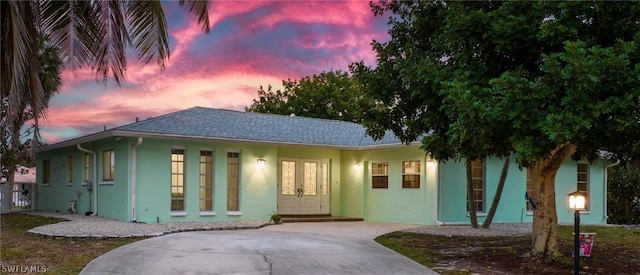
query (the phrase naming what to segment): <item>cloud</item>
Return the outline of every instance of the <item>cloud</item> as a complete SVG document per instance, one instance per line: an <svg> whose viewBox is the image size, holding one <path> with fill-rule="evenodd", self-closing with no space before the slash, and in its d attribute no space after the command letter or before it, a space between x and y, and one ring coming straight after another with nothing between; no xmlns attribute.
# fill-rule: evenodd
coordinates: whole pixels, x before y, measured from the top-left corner
<svg viewBox="0 0 640 275"><path fill-rule="evenodd" d="M145 118L195 106L242 110L256 97L259 86L271 85L280 90L282 79L295 79L329 70L347 70L350 63L364 60L369 64L374 64L375 57L370 44L372 40L385 41L388 36L386 32L386 18L374 17L366 1L213 1L210 12L211 32L205 35L194 19L174 2L164 2L170 38L171 56L166 68L162 69L156 63L144 64L133 59L129 60L125 79L120 87L111 81L107 85L95 80L96 75L89 69L62 71L63 85L59 95L54 96L42 134L43 138L49 142L75 137L133 122L136 117Z"/></svg>

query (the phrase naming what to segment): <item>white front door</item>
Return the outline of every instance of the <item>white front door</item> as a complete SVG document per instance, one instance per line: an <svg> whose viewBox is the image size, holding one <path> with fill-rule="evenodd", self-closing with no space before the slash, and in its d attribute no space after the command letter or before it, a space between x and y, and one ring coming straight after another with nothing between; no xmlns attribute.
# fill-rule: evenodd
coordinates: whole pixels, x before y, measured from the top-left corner
<svg viewBox="0 0 640 275"><path fill-rule="evenodd" d="M329 196L328 161L300 159L282 159L279 161L278 180L278 214L290 215L329 214Z"/></svg>

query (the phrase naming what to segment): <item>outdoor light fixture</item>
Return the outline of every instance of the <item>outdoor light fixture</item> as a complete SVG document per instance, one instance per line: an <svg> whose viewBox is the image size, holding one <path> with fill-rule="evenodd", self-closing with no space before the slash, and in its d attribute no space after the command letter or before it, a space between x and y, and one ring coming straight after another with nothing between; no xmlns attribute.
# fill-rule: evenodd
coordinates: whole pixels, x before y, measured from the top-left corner
<svg viewBox="0 0 640 275"><path fill-rule="evenodd" d="M362 168L360 164L359 163L355 163L357 164L354 164L354 169L358 171L360 171Z"/></svg>
<svg viewBox="0 0 640 275"><path fill-rule="evenodd" d="M586 210L586 192L581 191L578 191L568 194L569 198L569 206L570 210L577 211L582 211Z"/></svg>
<svg viewBox="0 0 640 275"><path fill-rule="evenodd" d="M266 165L266 160L261 157L262 158L257 159L257 162L256 167L259 169L263 169Z"/></svg>
<svg viewBox="0 0 640 275"><path fill-rule="evenodd" d="M586 210L586 201L587 197L586 192L578 191L568 194L569 198L569 209L574 211L574 254L573 252L574 260L574 274L577 275L579 274L580 266L580 248L579 238L580 232L580 211Z"/></svg>
<svg viewBox="0 0 640 275"><path fill-rule="evenodd" d="M430 167L435 167L435 161L431 159L432 160L428 160L427 162L427 166Z"/></svg>

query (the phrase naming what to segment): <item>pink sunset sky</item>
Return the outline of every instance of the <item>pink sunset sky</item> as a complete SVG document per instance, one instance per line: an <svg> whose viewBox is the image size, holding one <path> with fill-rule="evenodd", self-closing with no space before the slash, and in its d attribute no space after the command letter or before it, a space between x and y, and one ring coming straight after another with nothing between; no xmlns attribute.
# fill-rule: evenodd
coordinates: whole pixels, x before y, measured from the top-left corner
<svg viewBox="0 0 640 275"><path fill-rule="evenodd" d="M209 107L242 111L252 103L260 86L272 85L276 90L281 88L283 79L295 79L329 70L347 71L350 63L364 60L367 65L375 65L375 55L371 46L372 40L388 41L387 17L374 17L367 1L213 1L209 14L211 29L209 34L203 33L193 17L172 0L164 4L170 39L170 60L164 70L154 63L143 65L134 58L129 59L126 78L119 87L111 79L106 86L96 79L92 72L83 70L65 70L62 74L63 84L59 93L52 98L46 119L41 122L41 134L44 142L52 143L85 135L134 122L136 118L144 119L195 106Z"/></svg>

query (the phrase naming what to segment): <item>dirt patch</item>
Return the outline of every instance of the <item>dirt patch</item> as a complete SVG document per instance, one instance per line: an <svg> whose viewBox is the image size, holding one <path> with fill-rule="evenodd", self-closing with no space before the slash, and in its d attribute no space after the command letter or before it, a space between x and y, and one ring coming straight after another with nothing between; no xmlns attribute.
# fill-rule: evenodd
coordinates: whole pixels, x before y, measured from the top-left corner
<svg viewBox="0 0 640 275"><path fill-rule="evenodd" d="M450 274L571 274L573 270L573 260L571 254L573 246L572 242L559 240L559 250L563 253L563 257L557 261L540 263L523 257L530 247L530 237L475 237L453 236L441 236L403 232L395 232L377 238L378 242L395 250L399 247L413 251L413 253L400 252L427 266L441 273ZM639 274L640 266L640 257L637 252L626 248L602 245L594 247L591 258L581 258L581 274Z"/></svg>

